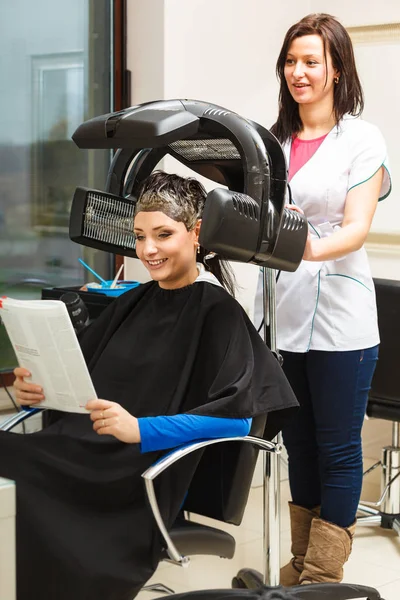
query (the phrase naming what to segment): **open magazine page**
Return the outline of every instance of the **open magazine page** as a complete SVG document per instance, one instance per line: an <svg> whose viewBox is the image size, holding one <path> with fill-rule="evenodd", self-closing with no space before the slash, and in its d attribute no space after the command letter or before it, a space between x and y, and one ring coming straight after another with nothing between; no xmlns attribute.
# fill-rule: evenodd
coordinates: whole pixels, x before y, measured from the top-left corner
<svg viewBox="0 0 400 600"><path fill-rule="evenodd" d="M20 366L29 370L32 374L31 381L43 387L45 400L37 406L75 413L87 413L84 407L89 400L97 397L74 330L65 305L59 300L18 300L3 297L0 301L0 315L9 336Z"/></svg>

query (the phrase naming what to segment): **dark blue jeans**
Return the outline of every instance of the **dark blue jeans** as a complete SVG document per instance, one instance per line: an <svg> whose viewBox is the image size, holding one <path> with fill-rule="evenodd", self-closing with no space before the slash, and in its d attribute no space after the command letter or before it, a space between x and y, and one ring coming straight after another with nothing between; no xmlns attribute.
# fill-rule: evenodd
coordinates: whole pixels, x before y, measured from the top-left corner
<svg viewBox="0 0 400 600"><path fill-rule="evenodd" d="M350 351L312 351L301 353L281 352L284 359L283 369L301 405L298 413L283 431L283 437L289 458L289 479L293 503L309 509L321 505L321 518L346 528L354 522L361 491L363 466L362 459L361 430L366 410L368 395L378 356L378 346L364 350Z"/></svg>

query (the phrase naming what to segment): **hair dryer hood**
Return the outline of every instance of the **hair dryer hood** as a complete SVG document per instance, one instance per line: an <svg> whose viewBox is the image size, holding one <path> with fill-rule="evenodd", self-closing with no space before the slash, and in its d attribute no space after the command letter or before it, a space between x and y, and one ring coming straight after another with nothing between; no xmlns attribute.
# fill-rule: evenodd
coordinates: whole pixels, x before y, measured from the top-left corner
<svg viewBox="0 0 400 600"><path fill-rule="evenodd" d="M287 184L287 172L285 158L280 144L270 132L261 126L221 107L204 102L189 100L167 100L147 103L95 118L81 124L72 137L79 148L118 148L109 172L106 188L107 203L102 205L102 214L113 203L122 202L126 213L126 203L135 203L138 187L165 155L169 154L195 172L229 189L217 188L208 194L203 215L200 237L201 245L226 259L293 271L297 268L302 256L307 235L307 225L303 216L284 209ZM118 219L110 211L110 218L107 222L107 236L99 227L90 239L85 233L85 219L89 212L93 221L94 210L92 202L90 212L80 190L78 203L73 203L70 227L70 238L79 243L130 256L135 256L133 240L127 248L118 246ZM128 232L126 219L124 225L124 240ZM91 191L99 197L103 192ZM110 228L114 226L114 234L110 234Z"/></svg>

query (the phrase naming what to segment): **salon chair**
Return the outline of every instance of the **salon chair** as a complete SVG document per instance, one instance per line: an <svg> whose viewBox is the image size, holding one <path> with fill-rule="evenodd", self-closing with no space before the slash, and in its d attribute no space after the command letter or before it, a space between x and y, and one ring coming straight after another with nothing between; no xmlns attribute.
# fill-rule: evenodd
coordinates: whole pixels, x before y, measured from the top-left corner
<svg viewBox="0 0 400 600"><path fill-rule="evenodd" d="M380 339L379 359L373 379L367 409L367 415L372 418L388 420L392 422L392 444L383 448L381 459L365 472L364 476L381 466L381 496L377 502L362 502L358 507L360 515L357 521L357 525L378 525L385 529L394 529L400 536L400 376L399 372L400 360L400 281L380 279L375 279Z"/></svg>
<svg viewBox="0 0 400 600"><path fill-rule="evenodd" d="M190 556L197 555L216 556L222 558L233 558L236 546L235 538L224 530L196 522L194 516L198 515L238 526L241 524L249 493L259 450L274 452L280 452L280 446L262 439L266 420L264 416L254 418L249 436L242 438L228 438L190 443L171 452L146 471L143 475L150 505L157 523L165 542L161 559L186 568L190 562ZM181 511L171 530L167 532L159 509L154 487L155 480L184 457L197 452L203 452L191 482ZM145 588L150 591L173 592L161 584L154 584Z"/></svg>

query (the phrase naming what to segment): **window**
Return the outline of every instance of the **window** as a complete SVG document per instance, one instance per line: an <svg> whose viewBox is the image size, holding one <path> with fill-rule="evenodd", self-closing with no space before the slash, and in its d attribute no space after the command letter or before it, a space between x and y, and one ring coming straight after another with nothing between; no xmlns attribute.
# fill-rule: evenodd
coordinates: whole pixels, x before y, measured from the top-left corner
<svg viewBox="0 0 400 600"><path fill-rule="evenodd" d="M80 256L105 278L112 277L114 258L102 252L82 247L70 241L68 234L69 212L75 187L84 186L103 189L111 159L109 150L79 150L70 137L80 123L94 116L120 109L122 100L115 97L114 90L123 88L117 77L123 73L122 59L124 2L120 0L15 0L1 4L0 21L7 24L0 39L1 56L0 69L0 294L20 298L39 298L43 287L80 285L89 278L77 260ZM12 369L16 361L4 330L0 326L0 370Z"/></svg>

